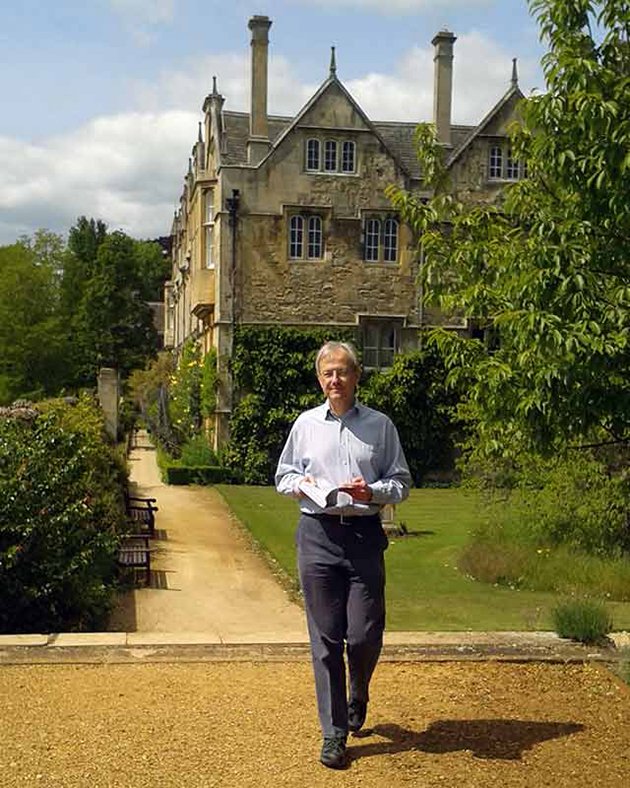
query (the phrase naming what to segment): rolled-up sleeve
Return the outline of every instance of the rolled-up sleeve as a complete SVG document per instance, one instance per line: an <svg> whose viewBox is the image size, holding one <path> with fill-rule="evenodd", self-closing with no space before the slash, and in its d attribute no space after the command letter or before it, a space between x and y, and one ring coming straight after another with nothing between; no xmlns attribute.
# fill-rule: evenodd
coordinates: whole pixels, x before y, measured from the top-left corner
<svg viewBox="0 0 630 788"><path fill-rule="evenodd" d="M291 497L299 498L298 486L300 482L304 477L301 458L297 454L297 427L295 423L290 432L279 459L275 475L275 485L278 492Z"/></svg>
<svg viewBox="0 0 630 788"><path fill-rule="evenodd" d="M407 499L412 481L410 472L396 428L389 418L386 417L384 442L381 449L382 455L381 475L379 479L369 484L372 494L372 502L379 505L392 504L397 504Z"/></svg>

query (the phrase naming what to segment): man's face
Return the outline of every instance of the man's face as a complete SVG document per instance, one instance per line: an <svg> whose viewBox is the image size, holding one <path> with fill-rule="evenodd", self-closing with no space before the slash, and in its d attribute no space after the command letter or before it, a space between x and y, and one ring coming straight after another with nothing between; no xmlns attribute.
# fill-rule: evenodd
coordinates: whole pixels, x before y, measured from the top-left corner
<svg viewBox="0 0 630 788"><path fill-rule="evenodd" d="M354 395L359 376L358 371L353 367L352 362L344 350L335 350L320 361L318 376L318 381L334 412L342 414L351 407L354 400Z"/></svg>

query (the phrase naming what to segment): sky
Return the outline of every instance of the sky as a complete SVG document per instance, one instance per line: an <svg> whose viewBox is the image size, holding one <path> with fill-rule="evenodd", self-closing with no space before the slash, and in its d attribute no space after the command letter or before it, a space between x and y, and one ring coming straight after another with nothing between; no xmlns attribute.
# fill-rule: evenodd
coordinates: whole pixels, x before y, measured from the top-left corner
<svg viewBox="0 0 630 788"><path fill-rule="evenodd" d="M225 110L249 110L250 33L246 22L257 13L272 19L269 50L269 114L295 115L328 76L331 45L336 47L337 75L371 120L431 121L433 96L433 35L445 28L457 35L454 52L453 123L477 124L509 88L513 57L518 58L519 84L525 94L544 90L538 29L525 0L217 0L22 0L18 3L0 0L0 244L5 245L42 228L65 235L80 214L104 220L111 230L122 230L139 239L168 235L181 191L205 96L211 92L213 75L225 100Z"/></svg>

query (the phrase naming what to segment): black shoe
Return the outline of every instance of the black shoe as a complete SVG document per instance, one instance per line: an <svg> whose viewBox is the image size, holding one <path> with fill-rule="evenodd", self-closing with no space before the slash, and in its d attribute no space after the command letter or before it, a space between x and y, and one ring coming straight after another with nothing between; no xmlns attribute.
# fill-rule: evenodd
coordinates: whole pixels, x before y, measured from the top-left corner
<svg viewBox="0 0 630 788"><path fill-rule="evenodd" d="M349 702L348 707L348 729L353 732L358 732L363 726L365 722L367 711L367 702L354 699Z"/></svg>
<svg viewBox="0 0 630 788"><path fill-rule="evenodd" d="M342 735L337 736L324 737L320 758L321 763L329 768L338 769L343 769L347 765L346 748L346 737Z"/></svg>

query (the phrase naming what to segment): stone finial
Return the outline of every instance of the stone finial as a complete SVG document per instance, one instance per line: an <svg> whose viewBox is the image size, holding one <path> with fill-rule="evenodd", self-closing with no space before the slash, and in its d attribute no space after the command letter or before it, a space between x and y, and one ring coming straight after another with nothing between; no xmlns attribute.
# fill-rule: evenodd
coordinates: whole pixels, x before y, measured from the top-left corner
<svg viewBox="0 0 630 788"><path fill-rule="evenodd" d="M517 62L517 58L512 58L512 70L511 83L512 87L518 87L518 75Z"/></svg>
<svg viewBox="0 0 630 788"><path fill-rule="evenodd" d="M212 95L215 95L214 96L218 95L217 82L217 77L215 74L212 79Z"/></svg>
<svg viewBox="0 0 630 788"><path fill-rule="evenodd" d="M329 72L331 77L336 77L336 59L335 46L331 46L331 52Z"/></svg>

